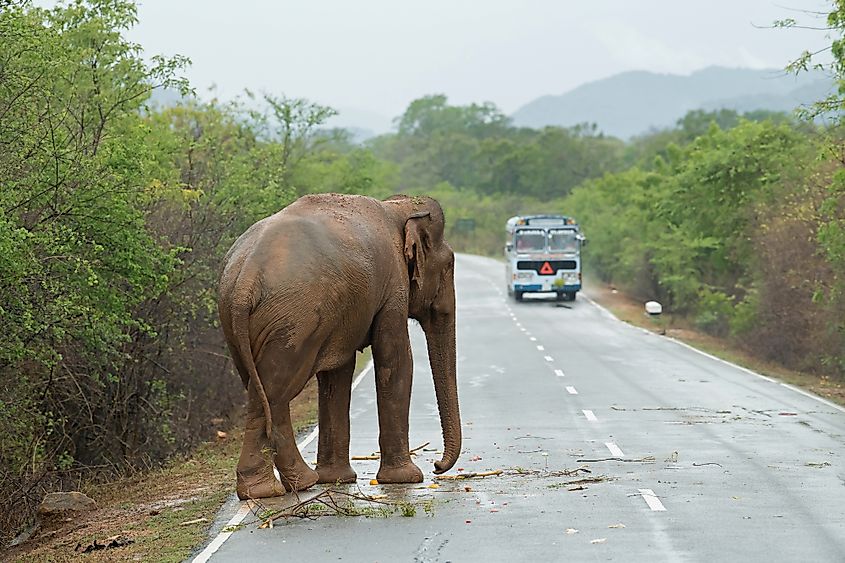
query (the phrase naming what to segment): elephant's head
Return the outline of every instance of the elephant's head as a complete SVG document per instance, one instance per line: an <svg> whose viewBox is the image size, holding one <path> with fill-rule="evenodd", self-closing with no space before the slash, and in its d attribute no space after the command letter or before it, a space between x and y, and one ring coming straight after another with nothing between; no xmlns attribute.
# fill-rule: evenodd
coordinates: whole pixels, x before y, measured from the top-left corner
<svg viewBox="0 0 845 563"><path fill-rule="evenodd" d="M435 473L439 474L449 470L457 461L461 448L461 427L457 393L456 364L454 265L454 253L443 237L445 222L442 209L436 200L426 197L394 196L384 203L393 209L403 230L404 244L403 254L407 267L409 283L409 317L418 321L424 330L434 382L444 441L442 460L435 462Z"/></svg>

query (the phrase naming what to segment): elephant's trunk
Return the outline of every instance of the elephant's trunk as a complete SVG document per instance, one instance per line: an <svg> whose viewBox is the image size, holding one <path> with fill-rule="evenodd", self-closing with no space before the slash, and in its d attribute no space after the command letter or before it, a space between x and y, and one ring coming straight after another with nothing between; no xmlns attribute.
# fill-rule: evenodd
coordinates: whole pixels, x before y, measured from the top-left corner
<svg viewBox="0 0 845 563"><path fill-rule="evenodd" d="M462 435L457 391L456 366L455 313L453 308L451 312L434 315L431 321L422 325L425 331L430 362L434 383L443 436L444 446L441 460L435 462L434 474L440 474L449 470L456 462L461 451Z"/></svg>

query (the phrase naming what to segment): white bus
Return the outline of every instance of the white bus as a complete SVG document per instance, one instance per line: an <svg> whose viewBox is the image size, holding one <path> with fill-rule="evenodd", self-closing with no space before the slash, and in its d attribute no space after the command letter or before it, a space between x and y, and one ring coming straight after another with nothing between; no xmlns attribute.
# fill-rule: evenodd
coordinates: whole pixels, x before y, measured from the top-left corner
<svg viewBox="0 0 845 563"><path fill-rule="evenodd" d="M557 299L572 301L581 287L582 278L581 269L581 248L586 242L574 218L562 215L524 215L510 218L506 223L507 239L505 248L506 262L506 281L508 294L521 301L525 293L556 293Z"/></svg>

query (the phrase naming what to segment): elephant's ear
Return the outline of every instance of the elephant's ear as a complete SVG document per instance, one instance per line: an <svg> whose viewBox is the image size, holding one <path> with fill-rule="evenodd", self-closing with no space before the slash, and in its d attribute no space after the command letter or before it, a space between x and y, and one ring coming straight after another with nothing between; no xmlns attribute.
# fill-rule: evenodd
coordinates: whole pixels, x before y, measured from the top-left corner
<svg viewBox="0 0 845 563"><path fill-rule="evenodd" d="M422 277L421 272L424 266L426 249L426 232L424 227L419 219L429 216L431 212L425 211L412 214L405 223L404 235L404 254L408 268L409 277L411 282L416 282L419 288L422 284Z"/></svg>

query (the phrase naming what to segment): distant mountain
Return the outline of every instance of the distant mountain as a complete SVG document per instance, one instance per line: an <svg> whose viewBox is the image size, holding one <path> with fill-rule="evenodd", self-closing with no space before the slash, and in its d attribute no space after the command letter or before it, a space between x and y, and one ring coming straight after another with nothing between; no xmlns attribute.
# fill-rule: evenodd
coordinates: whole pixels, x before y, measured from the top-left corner
<svg viewBox="0 0 845 563"><path fill-rule="evenodd" d="M517 110L512 116L515 125L538 128L548 125L571 126L585 122L596 123L604 133L626 139L655 128L671 127L689 111L697 109L713 110L723 108L744 112L761 109L788 112L799 106L821 99L833 89L833 82L821 72L804 73L797 76L789 75L778 69L762 70L709 67L686 76L637 71L627 72L585 84L561 95L540 97Z"/></svg>
<svg viewBox="0 0 845 563"><path fill-rule="evenodd" d="M348 107L346 108L338 108L338 114L327 121L326 126L330 128L338 128L345 129L349 131L354 140L360 142L372 137L386 133L392 130L392 120L389 118L371 111Z"/></svg>

